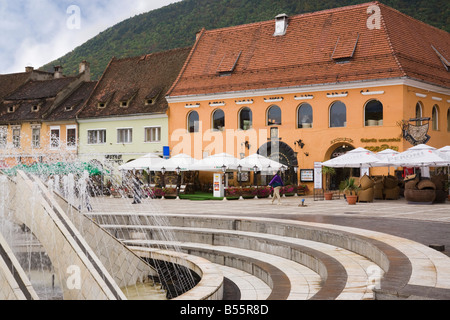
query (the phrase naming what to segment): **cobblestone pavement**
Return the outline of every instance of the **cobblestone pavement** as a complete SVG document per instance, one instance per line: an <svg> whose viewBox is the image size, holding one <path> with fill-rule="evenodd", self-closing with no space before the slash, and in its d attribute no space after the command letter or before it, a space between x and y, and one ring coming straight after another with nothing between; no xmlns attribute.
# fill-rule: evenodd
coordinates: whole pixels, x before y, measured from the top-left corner
<svg viewBox="0 0 450 320"><path fill-rule="evenodd" d="M253 216L288 219L346 226L382 232L413 240L426 245L445 245L444 253L450 256L450 202L430 205L426 204L409 204L404 199L396 200L379 200L372 203L361 203L351 206L343 199L338 199L330 201L315 201L310 197L287 197L282 199L281 205L272 204L270 199L257 199L217 201L161 200L145 200L142 204L132 205L132 199L96 198L91 202L95 211L116 211L151 212L157 214L197 214ZM305 199L305 206L301 206L302 199Z"/></svg>

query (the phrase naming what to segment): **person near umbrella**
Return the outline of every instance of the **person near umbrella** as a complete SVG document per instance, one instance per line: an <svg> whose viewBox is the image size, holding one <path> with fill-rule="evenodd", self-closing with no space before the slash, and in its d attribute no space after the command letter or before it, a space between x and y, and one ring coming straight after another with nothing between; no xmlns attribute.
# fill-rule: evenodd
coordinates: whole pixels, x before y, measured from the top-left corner
<svg viewBox="0 0 450 320"><path fill-rule="evenodd" d="M273 189L274 187L274 195L272 201L272 205L274 202L276 198L278 201L278 205L281 205L281 200L280 191L282 186L284 185L282 179L278 173L276 173L269 184Z"/></svg>

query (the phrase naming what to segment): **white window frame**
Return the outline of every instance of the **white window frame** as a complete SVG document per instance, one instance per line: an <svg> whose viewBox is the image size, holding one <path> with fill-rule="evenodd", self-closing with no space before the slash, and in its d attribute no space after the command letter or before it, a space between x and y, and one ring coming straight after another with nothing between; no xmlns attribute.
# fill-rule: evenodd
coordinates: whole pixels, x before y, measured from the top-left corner
<svg viewBox="0 0 450 320"><path fill-rule="evenodd" d="M19 126L13 126L11 127L12 133L12 138L13 148L18 149L22 148L21 147L21 127ZM15 133L17 130L19 134L17 135L15 135Z"/></svg>
<svg viewBox="0 0 450 320"><path fill-rule="evenodd" d="M132 144L133 142L133 128L117 128L116 130L117 140L117 144ZM128 132L125 137L127 141L120 141L122 137L119 133L119 132L123 132L121 131L128 131Z"/></svg>
<svg viewBox="0 0 450 320"><path fill-rule="evenodd" d="M31 129L31 145L32 149L40 149L41 147L41 127L39 126L32 126ZM35 135L34 132L35 130L39 130L39 135ZM35 139L36 136L39 139Z"/></svg>
<svg viewBox="0 0 450 320"><path fill-rule="evenodd" d="M61 130L60 126L51 126L50 129L50 150L59 150L61 146ZM58 142L57 140L58 145L56 146L54 146L53 141L54 143L53 134L52 136L52 131L58 131Z"/></svg>
<svg viewBox="0 0 450 320"><path fill-rule="evenodd" d="M69 150L76 150L78 145L78 142L77 144L78 136L77 138L78 133L77 126L75 125L69 125L67 126L66 127L66 148ZM74 145L70 145L69 142L69 130L75 130L75 138Z"/></svg>
<svg viewBox="0 0 450 320"><path fill-rule="evenodd" d="M100 128L102 129L91 129L87 130L87 144L90 145L105 145L107 141L107 130L104 128ZM96 132L96 142L94 143L91 142L90 137L90 132ZM99 133L101 132L104 132L104 141L100 142L100 137Z"/></svg>
<svg viewBox="0 0 450 320"><path fill-rule="evenodd" d="M0 149L5 149L7 146L8 131L8 127L6 126L0 126Z"/></svg>
<svg viewBox="0 0 450 320"><path fill-rule="evenodd" d="M162 127L160 126L151 126L149 127L145 127L144 130L144 142L147 143L161 143L162 139ZM158 139L152 139L153 137L153 131L151 131L155 129L158 131L159 131L157 135L158 135ZM150 134L151 138L149 141L147 138L148 137L147 132L148 130L151 130Z"/></svg>

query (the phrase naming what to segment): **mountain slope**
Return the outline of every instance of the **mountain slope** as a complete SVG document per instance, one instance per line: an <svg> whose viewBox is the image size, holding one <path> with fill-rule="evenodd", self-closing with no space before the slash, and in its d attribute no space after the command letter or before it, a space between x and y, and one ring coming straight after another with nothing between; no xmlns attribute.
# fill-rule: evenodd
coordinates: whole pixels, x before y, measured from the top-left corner
<svg viewBox="0 0 450 320"><path fill-rule="evenodd" d="M75 74L78 70L78 64L83 60L89 61L91 65L92 78L97 79L101 76L110 59L114 56L118 58L134 56L176 48L190 46L195 42L195 34L202 28L213 29L273 19L277 15L281 13L293 15L367 2L367 0L247 0L186 0L130 18L106 30L64 56L40 68L51 72L53 65L62 64L66 75ZM386 0L381 2L417 19L434 26L450 32L450 2L445 0Z"/></svg>

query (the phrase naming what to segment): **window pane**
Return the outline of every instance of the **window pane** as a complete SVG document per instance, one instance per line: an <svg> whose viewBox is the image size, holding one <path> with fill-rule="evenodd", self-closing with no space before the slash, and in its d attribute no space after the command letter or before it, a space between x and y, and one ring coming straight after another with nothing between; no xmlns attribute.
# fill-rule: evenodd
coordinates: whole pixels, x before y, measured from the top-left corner
<svg viewBox="0 0 450 320"><path fill-rule="evenodd" d="M282 116L281 109L277 106L273 106L269 109L268 114L268 118L267 125L270 126L277 125L281 125L282 123Z"/></svg>
<svg viewBox="0 0 450 320"><path fill-rule="evenodd" d="M199 120L199 116L197 112L195 111L194 111L190 113L188 117L188 129L190 133L198 132L199 128L198 126Z"/></svg>
<svg viewBox="0 0 450 320"><path fill-rule="evenodd" d="M313 113L311 105L307 104L304 104L298 108L298 128L311 128L313 123Z"/></svg>
<svg viewBox="0 0 450 320"><path fill-rule="evenodd" d="M422 118L422 107L419 101L416 105L416 107L415 118L418 119ZM416 125L422 125L422 122L420 121L416 121Z"/></svg>
<svg viewBox="0 0 450 320"><path fill-rule="evenodd" d="M132 129L118 129L117 132L118 137L117 142L120 143L132 143Z"/></svg>
<svg viewBox="0 0 450 320"><path fill-rule="evenodd" d="M224 110L219 109L213 112L213 129L222 131L225 127L225 115L223 111Z"/></svg>
<svg viewBox="0 0 450 320"><path fill-rule="evenodd" d="M439 130L439 124L438 126L439 120L438 107L436 105L433 107L432 114L432 129L435 130Z"/></svg>
<svg viewBox="0 0 450 320"><path fill-rule="evenodd" d="M374 100L367 103L365 109L365 125L368 126L379 126L383 124L383 106L381 102L377 100Z"/></svg>
<svg viewBox="0 0 450 320"><path fill-rule="evenodd" d="M240 113L240 129L243 130L248 130L252 128L252 111L248 108L243 108Z"/></svg>
<svg viewBox="0 0 450 320"><path fill-rule="evenodd" d="M72 148L75 147L76 147L76 129L74 128L72 129L68 129L67 132L67 146Z"/></svg>
<svg viewBox="0 0 450 320"><path fill-rule="evenodd" d="M59 129L54 129L52 130L51 131L51 148L59 148L60 144L60 133Z"/></svg>
<svg viewBox="0 0 450 320"><path fill-rule="evenodd" d="M0 129L0 148L2 149L6 148L7 142L7 135L8 129L4 127L3 127L1 128Z"/></svg>
<svg viewBox="0 0 450 320"><path fill-rule="evenodd" d="M156 127L152 128L146 128L145 131L145 142L160 142L161 140L161 128L159 127Z"/></svg>
<svg viewBox="0 0 450 320"><path fill-rule="evenodd" d="M20 134L20 129L13 129L13 144L14 148L20 148L20 139L21 141Z"/></svg>
<svg viewBox="0 0 450 320"><path fill-rule="evenodd" d="M40 128L33 128L32 131L32 148L40 148Z"/></svg>
<svg viewBox="0 0 450 320"><path fill-rule="evenodd" d="M336 102L331 106L330 111L330 127L346 127L346 121L347 123L346 114L346 106L344 103L340 102Z"/></svg>

